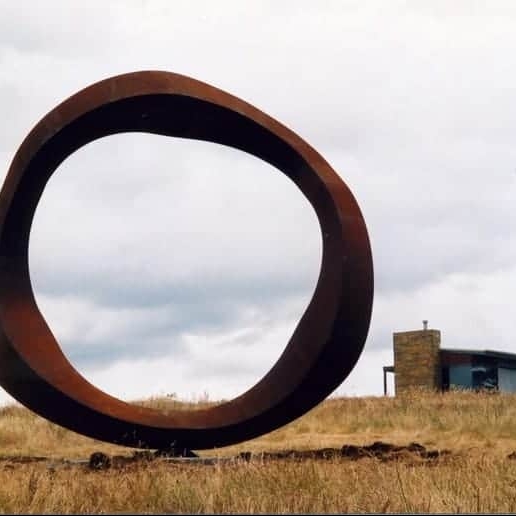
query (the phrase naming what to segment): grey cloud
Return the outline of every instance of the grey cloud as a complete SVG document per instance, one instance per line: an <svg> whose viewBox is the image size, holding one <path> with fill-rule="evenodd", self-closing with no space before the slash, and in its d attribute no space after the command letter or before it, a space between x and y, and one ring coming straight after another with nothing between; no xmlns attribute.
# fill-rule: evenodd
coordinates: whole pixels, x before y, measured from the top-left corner
<svg viewBox="0 0 516 516"><path fill-rule="evenodd" d="M268 346L275 351L272 356L278 357L291 335L307 304L303 296L283 297L279 300L270 302L267 306L249 303L234 306L226 319L218 317L213 325L207 324L197 306L162 306L155 308L124 309L100 306L78 300L69 299L57 300L43 297L40 301L40 307L62 348L72 362L81 371L102 368L121 361L135 362L168 357L184 367L192 376L201 373L213 376L232 373L238 375L251 374L261 363L264 373L274 362L266 350ZM181 318L185 313L190 317L196 316L195 320L186 322Z"/></svg>
<svg viewBox="0 0 516 516"><path fill-rule="evenodd" d="M107 4L93 0L85 4L69 4L65 2L50 0L43 4L35 3L22 7L7 0L1 0L0 7L2 14L0 21L0 47L7 49L12 48L20 51L42 55L83 55L88 54L95 50L100 51L105 44L105 39L109 38L113 25L116 21L116 15L114 11L115 3Z"/></svg>
<svg viewBox="0 0 516 516"><path fill-rule="evenodd" d="M511 3L417 2L327 2L324 9L309 2L286 3L262 2L245 8L237 2L203 3L196 10L188 3L112 2L109 7L94 3L78 8L55 2L25 11L0 3L0 96L6 124L0 127L1 163L6 163L30 128L57 103L84 86L111 75L139 69L162 69L187 74L226 90L254 104L299 133L332 164L356 195L369 229L375 265L376 296L371 329L353 384L369 393L368 380L381 390L381 375L368 371L389 357L393 329L411 329L428 317L454 345L480 345L494 335L501 347L511 347L507 323L494 324L510 304L514 282L513 205L516 186L515 107L512 97L516 76L507 57L516 46L515 8ZM126 135L92 143L68 159L51 179L35 218L31 241L31 271L35 292L73 358L93 373L106 370L115 379L141 366L136 349L148 342L148 364L160 371L161 358L178 378L189 370L195 378L210 368L201 348L216 342L222 352L206 385L235 389L252 376L253 361L264 368L291 331L315 287L320 261L320 233L313 211L292 184L276 170L251 157L213 145L137 135ZM227 359L232 348L250 359L233 364ZM291 314L282 304L293 297L301 300ZM461 336L461 323L472 329L469 341ZM282 326L283 330L272 336L265 328ZM64 302L70 297L79 299L79 304Z"/></svg>
<svg viewBox="0 0 516 516"><path fill-rule="evenodd" d="M128 156L117 151L117 140L114 138L116 160L108 159L109 139L90 148L90 159L71 160L51 179L37 210L31 234L30 260L34 288L46 293L63 294L66 289L74 289L103 303L151 303L154 295L158 303L177 296L185 301L193 295L242 297L238 290L248 290L250 297L268 297L280 291L315 288L320 263L320 232L314 212L299 191L282 174L257 160L212 146L186 145L164 142L156 147L147 143ZM138 141L133 136L126 143ZM172 151L164 151L169 143Z"/></svg>

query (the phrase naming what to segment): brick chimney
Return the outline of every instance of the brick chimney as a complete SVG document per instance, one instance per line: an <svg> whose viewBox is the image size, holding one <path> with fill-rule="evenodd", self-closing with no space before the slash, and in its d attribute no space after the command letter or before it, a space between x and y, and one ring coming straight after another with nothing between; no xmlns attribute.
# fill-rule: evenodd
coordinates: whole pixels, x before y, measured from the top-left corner
<svg viewBox="0 0 516 516"><path fill-rule="evenodd" d="M430 390L436 390L441 388L440 343L441 338L440 331L426 328L428 321L423 321L424 329L416 331L398 332L393 334L395 383L395 394L401 394L409 388L426 388Z"/></svg>

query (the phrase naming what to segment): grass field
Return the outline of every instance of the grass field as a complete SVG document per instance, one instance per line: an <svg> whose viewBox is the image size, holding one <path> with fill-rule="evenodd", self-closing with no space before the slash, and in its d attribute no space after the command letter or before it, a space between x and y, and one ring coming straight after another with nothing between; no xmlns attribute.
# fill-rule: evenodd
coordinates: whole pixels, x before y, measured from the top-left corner
<svg viewBox="0 0 516 516"><path fill-rule="evenodd" d="M438 394L415 392L402 397L339 398L327 400L303 417L283 428L254 440L230 447L200 452L205 457L233 457L244 451L252 452L255 458L211 465L166 463L159 460L133 462L101 471L91 470L85 465L56 465L51 461L21 463L15 456L87 459L92 452L100 451L110 455L132 456L133 450L95 441L60 428L16 405L0 408L0 512L7 513L179 513L323 513L450 512L473 513L516 512L516 460L507 457L516 450L516 395L461 392ZM369 445L378 441L403 447L415 441L428 449L442 451L431 460L409 453L398 455L391 460L381 457L310 459L263 460L260 452L290 449L340 448L344 445ZM152 400L146 403L165 409L175 400Z"/></svg>

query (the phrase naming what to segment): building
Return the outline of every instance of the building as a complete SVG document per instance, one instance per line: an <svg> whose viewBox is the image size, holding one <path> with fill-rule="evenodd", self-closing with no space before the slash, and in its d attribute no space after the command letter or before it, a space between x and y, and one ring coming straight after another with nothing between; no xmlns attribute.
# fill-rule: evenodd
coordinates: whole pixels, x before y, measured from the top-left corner
<svg viewBox="0 0 516 516"><path fill-rule="evenodd" d="M441 349L441 335L439 330L427 329L427 321L423 321L424 325L423 330L393 333L394 361L394 366L383 366L384 394L387 394L387 373L394 373L395 394L399 394L411 388L417 387L435 390L447 390L455 388L478 389L490 389L508 392L516 392L516 354L486 350L450 349Z"/></svg>

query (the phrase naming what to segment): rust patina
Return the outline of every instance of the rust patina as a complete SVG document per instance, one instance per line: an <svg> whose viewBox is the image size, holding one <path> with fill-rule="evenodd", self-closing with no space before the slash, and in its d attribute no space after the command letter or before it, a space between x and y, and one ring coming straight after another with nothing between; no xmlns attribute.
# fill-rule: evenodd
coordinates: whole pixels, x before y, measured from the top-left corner
<svg viewBox="0 0 516 516"><path fill-rule="evenodd" d="M373 294L373 266L367 229L358 205L350 190L328 163L308 144L288 128L248 103L219 89L189 77L162 71L141 71L112 77L85 88L58 105L37 124L22 143L13 160L0 194L0 385L26 407L57 424L93 438L132 447L165 449L178 444L186 448L204 449L232 444L264 434L290 422L314 407L340 385L354 367L363 349L370 322ZM133 405L105 393L87 381L68 361L38 308L31 285L28 254L31 225L38 202L51 175L69 155L93 140L123 132L142 132L214 142L247 152L271 164L289 177L311 204L317 215L322 235L322 260L317 285L309 304L282 354L266 375L245 393L223 404L198 410L167 412Z"/></svg>

